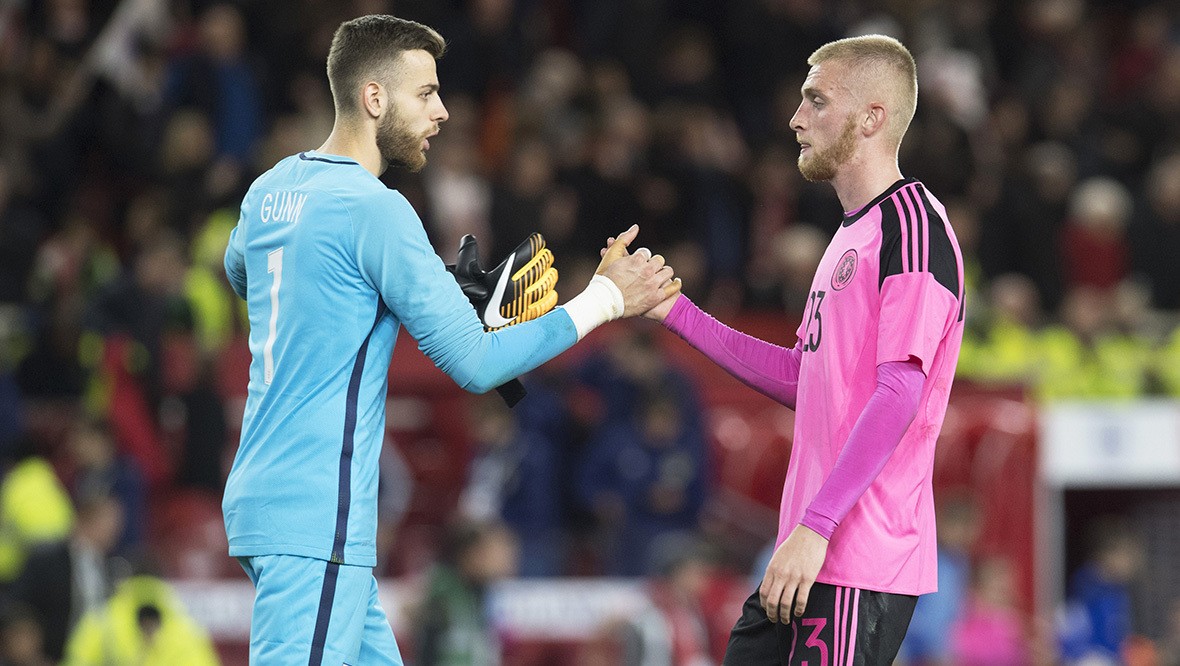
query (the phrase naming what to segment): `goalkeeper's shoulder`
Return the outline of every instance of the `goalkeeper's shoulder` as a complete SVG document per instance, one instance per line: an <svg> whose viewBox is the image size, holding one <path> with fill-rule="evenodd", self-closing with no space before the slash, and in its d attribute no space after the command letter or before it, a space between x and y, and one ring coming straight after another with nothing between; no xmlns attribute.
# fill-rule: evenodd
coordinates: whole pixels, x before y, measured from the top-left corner
<svg viewBox="0 0 1180 666"><path fill-rule="evenodd" d="M346 194L340 198L353 215L355 225L377 222L386 223L411 223L421 225L420 217L408 199L399 190L381 187L365 187Z"/></svg>
<svg viewBox="0 0 1180 666"><path fill-rule="evenodd" d="M339 222L344 228L340 233L351 234L354 240L356 253L363 259L384 261L394 256L402 257L406 255L434 261L440 261L429 241L423 223L411 204L400 192L382 187L380 191L375 191L368 195L350 197L344 200L348 218Z"/></svg>

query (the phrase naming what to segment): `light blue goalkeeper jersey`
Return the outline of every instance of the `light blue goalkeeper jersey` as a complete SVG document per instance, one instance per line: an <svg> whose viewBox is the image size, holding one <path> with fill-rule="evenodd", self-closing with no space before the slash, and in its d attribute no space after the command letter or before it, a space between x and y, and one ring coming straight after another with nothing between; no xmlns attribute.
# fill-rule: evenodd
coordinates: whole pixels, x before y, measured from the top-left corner
<svg viewBox="0 0 1180 666"><path fill-rule="evenodd" d="M539 319L486 334L477 314L430 245L420 219L405 198L349 158L308 152L286 158L254 182L242 203L241 214L226 251L225 270L235 291L248 302L252 362L240 444L225 489L223 509L231 556L283 554L311 557L347 564L374 566L379 455L383 440L389 367L397 333L403 325L429 359L467 391L484 392L551 359L577 341L575 325L561 307Z"/></svg>

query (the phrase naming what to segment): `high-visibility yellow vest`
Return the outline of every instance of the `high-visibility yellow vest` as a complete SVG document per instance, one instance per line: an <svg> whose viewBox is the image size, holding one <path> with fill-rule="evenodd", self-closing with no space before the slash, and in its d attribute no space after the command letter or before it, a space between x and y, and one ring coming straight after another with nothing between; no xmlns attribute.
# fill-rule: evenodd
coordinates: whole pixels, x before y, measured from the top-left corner
<svg viewBox="0 0 1180 666"><path fill-rule="evenodd" d="M172 589L162 580L147 576L136 576L122 582L104 607L83 616L68 641L63 666L218 666L219 660L207 633L190 618ZM149 604L160 610L160 624L151 641L146 641L138 622L138 609Z"/></svg>
<svg viewBox="0 0 1180 666"><path fill-rule="evenodd" d="M74 513L70 499L52 467L43 458L29 457L14 465L0 481L0 583L14 580L23 569L28 550L36 545L66 539L74 525Z"/></svg>

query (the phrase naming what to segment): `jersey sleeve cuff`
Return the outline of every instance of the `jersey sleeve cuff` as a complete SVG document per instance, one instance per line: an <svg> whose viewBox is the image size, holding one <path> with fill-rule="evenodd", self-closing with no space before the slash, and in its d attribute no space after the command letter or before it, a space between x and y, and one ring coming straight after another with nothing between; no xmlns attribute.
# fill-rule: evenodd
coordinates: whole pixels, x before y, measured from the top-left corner
<svg viewBox="0 0 1180 666"><path fill-rule="evenodd" d="M683 337L684 332L690 323L693 313L699 314L700 310L686 295L680 294L662 323L669 330L674 333Z"/></svg>
<svg viewBox="0 0 1180 666"><path fill-rule="evenodd" d="M809 508L805 512L800 524L810 529L826 539L830 540L838 523L835 521L820 514Z"/></svg>

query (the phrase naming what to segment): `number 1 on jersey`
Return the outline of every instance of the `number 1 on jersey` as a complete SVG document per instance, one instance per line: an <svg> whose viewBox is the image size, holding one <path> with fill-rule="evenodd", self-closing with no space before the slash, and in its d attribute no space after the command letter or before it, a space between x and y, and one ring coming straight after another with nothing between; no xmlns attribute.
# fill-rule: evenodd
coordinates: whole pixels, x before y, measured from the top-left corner
<svg viewBox="0 0 1180 666"><path fill-rule="evenodd" d="M267 272L273 274L273 281L270 291L270 299L271 307L268 336L264 346L264 383L268 385L272 382L274 371L273 349L276 338L279 309L279 292L282 280L283 246L268 253L267 258Z"/></svg>

